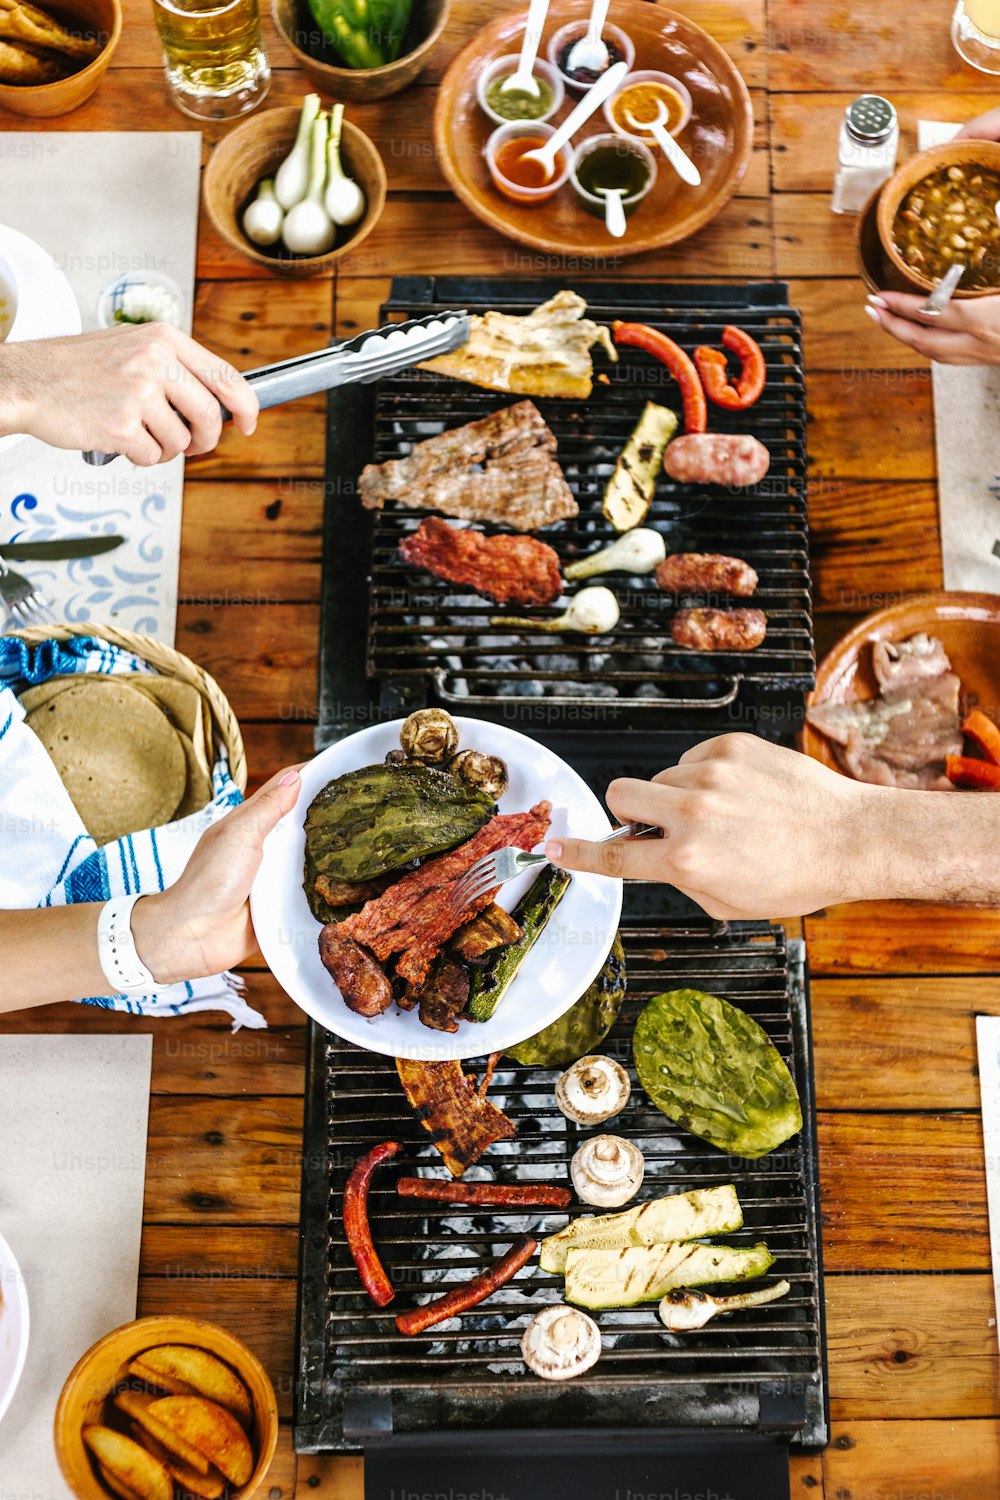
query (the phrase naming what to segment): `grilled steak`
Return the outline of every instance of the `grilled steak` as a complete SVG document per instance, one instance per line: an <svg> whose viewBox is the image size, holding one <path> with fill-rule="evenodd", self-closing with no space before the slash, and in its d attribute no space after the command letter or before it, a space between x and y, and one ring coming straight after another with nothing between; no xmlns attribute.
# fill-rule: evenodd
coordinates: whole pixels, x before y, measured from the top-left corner
<svg viewBox="0 0 1000 1500"><path fill-rule="evenodd" d="M468 1002L470 986L469 973L463 964L449 955L443 954L437 960L426 983L419 992L419 1020L427 1027L449 1033L458 1032L458 1018Z"/></svg>
<svg viewBox="0 0 1000 1500"><path fill-rule="evenodd" d="M951 671L951 663L940 640L921 633L898 644L883 640L873 643L872 659L873 669L880 687L884 692L920 685L928 679L938 677Z"/></svg>
<svg viewBox="0 0 1000 1500"><path fill-rule="evenodd" d="M501 604L541 605L555 603L562 591L559 556L551 547L532 537L502 535L488 537L476 530L455 528L436 517L423 519L416 532L401 541L399 550L404 560L450 582L467 586Z"/></svg>
<svg viewBox="0 0 1000 1500"><path fill-rule="evenodd" d="M759 580L756 571L742 560L724 555L691 553L669 555L656 569L656 582L661 589L675 594L694 593L729 594L738 597L750 597L755 591Z"/></svg>
<svg viewBox="0 0 1000 1500"><path fill-rule="evenodd" d="M487 891L477 901L457 910L451 906L451 891L456 880L479 858L512 844L529 851L544 838L549 826L551 803L542 801L527 813L498 815L456 850L427 861L336 927L337 934L365 945L382 961L397 953L396 975L411 984L422 985L439 950L453 933L492 902L497 888Z"/></svg>
<svg viewBox="0 0 1000 1500"><path fill-rule="evenodd" d="M513 1123L485 1098L495 1063L495 1055L490 1060L485 1076L477 1088L475 1077L464 1074L461 1062L455 1060L432 1063L397 1058L397 1071L407 1099L454 1177L458 1178L496 1141L513 1139L517 1132Z"/></svg>
<svg viewBox="0 0 1000 1500"><path fill-rule="evenodd" d="M767 625L766 615L758 609L743 609L725 610L714 608L692 608L679 610L672 621L671 634L676 645L692 650L738 652L749 651L759 646L765 638Z"/></svg>
<svg viewBox="0 0 1000 1500"><path fill-rule="evenodd" d="M509 946L520 939L523 934L521 926L507 911L495 904L491 904L470 921L456 931L449 943L449 950L463 961L479 967L491 961L499 948Z"/></svg>
<svg viewBox="0 0 1000 1500"><path fill-rule="evenodd" d="M339 935L337 924L327 924L320 933L319 946L321 960L336 984L349 1008L362 1016L369 1017L380 1015L392 1002L392 990L389 980L370 953L358 944Z"/></svg>
<svg viewBox="0 0 1000 1500"><path fill-rule="evenodd" d="M492 521L525 533L578 514L578 507L555 458L556 439L531 401L523 401L489 416L418 443L407 457L365 467L359 479L359 492L364 508L379 509L392 500L412 509L435 510L458 519Z"/></svg>

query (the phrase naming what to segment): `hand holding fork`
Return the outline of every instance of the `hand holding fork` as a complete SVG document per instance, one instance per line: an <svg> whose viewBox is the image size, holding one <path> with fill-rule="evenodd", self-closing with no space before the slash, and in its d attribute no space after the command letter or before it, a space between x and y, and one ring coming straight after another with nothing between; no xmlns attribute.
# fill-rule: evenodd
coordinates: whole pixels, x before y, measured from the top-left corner
<svg viewBox="0 0 1000 1500"><path fill-rule="evenodd" d="M453 910L460 910L473 903L491 889L505 884L527 870L549 863L544 855L531 853L512 846L482 857L453 883L450 899ZM595 842L606 843L628 838L663 837L663 830L657 826L628 823Z"/></svg>

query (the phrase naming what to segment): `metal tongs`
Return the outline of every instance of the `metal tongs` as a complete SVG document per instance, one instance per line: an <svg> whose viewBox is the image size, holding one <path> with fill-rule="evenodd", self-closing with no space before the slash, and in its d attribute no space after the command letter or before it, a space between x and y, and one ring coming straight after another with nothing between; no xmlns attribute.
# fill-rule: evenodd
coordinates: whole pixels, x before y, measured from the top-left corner
<svg viewBox="0 0 1000 1500"><path fill-rule="evenodd" d="M364 332L351 339L320 350L244 373L257 395L261 409L352 383L369 383L465 345L469 337L470 319L466 311L446 311ZM120 455L90 450L82 455L87 462L100 467ZM222 406L223 420L229 420L232 414Z"/></svg>

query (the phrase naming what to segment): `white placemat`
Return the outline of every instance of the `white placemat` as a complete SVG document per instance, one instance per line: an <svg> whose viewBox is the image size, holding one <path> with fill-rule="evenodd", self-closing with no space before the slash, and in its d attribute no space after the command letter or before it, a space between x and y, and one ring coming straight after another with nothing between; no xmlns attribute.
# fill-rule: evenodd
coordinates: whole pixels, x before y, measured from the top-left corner
<svg viewBox="0 0 1000 1500"><path fill-rule="evenodd" d="M13 1401L0 1426L0 1500L66 1500L70 1493L59 1472L52 1441L53 1416L59 1392L74 1363L98 1337L135 1317L144 1185L152 1039L148 1036L38 1036L0 1036L0 1226L19 1262L29 1291L31 1328L27 1362Z"/></svg>
<svg viewBox="0 0 1000 1500"><path fill-rule="evenodd" d="M122 272L158 271L170 275L182 289L188 330L193 304L201 141L199 130L169 132L50 132L0 133L3 190L0 199L0 220L43 244L66 274L79 302L85 331L96 327L95 305L101 289ZM94 619L155 636L171 645L174 639L184 459L150 469L138 469L122 458L100 469L87 465L80 456L29 439L0 456L0 542L116 532L128 537L127 545L102 557L65 563L25 565L25 571L56 601L58 613L73 623Z"/></svg>
<svg viewBox="0 0 1000 1500"><path fill-rule="evenodd" d="M978 1016L976 1020L977 1044L987 1185L990 1241L998 1330L1000 1330L1000 1017Z"/></svg>

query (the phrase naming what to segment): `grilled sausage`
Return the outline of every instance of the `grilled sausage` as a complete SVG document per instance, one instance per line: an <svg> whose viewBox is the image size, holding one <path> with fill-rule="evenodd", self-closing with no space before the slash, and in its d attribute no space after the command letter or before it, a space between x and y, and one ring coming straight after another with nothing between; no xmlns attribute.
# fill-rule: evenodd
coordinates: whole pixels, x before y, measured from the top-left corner
<svg viewBox="0 0 1000 1500"><path fill-rule="evenodd" d="M725 555L692 553L670 555L657 567L655 575L658 587L674 594L696 593L729 594L738 597L749 597L755 592L758 582L758 575L750 565L739 559Z"/></svg>
<svg viewBox="0 0 1000 1500"><path fill-rule="evenodd" d="M668 476L682 483L721 485L731 489L752 486L764 478L770 466L770 456L767 448L754 437L743 435L694 433L676 438L667 448L664 459L664 470Z"/></svg>
<svg viewBox="0 0 1000 1500"><path fill-rule="evenodd" d="M419 1334L439 1323L473 1308L514 1277L537 1250L537 1242L529 1236L521 1236L504 1255L495 1261L483 1272L441 1296L396 1317L396 1325L400 1332L411 1336Z"/></svg>
<svg viewBox="0 0 1000 1500"><path fill-rule="evenodd" d="M405 1176L398 1179L396 1187L400 1196L464 1205L504 1207L548 1207L563 1209L569 1206L573 1194L566 1188L543 1184L504 1184L492 1182L465 1183L434 1179Z"/></svg>
<svg viewBox="0 0 1000 1500"><path fill-rule="evenodd" d="M678 611L672 623L671 632L675 644L691 650L741 652L755 649L765 640L767 619L763 611L755 609L736 609L729 611L712 608L693 608Z"/></svg>
<svg viewBox="0 0 1000 1500"><path fill-rule="evenodd" d="M339 936L335 922L323 927L319 937L319 953L324 966L332 976L349 1008L362 1016L371 1017L383 1013L392 1002L392 991L390 982L373 955L355 941Z"/></svg>

